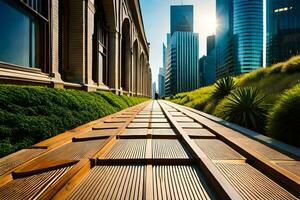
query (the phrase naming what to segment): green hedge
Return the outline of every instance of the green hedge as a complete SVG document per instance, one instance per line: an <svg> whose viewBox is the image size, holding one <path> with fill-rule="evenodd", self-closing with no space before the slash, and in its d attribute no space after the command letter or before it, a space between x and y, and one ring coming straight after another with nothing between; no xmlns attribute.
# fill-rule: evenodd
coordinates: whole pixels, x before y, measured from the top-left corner
<svg viewBox="0 0 300 200"><path fill-rule="evenodd" d="M146 100L145 98L119 96L109 92L94 92L90 93L82 91L47 88L48 87L26 86L0 85L0 157L4 156L15 151L56 135L64 131L88 122L119 111L123 109Z"/></svg>
<svg viewBox="0 0 300 200"><path fill-rule="evenodd" d="M271 137L276 138L283 141L294 145L300 147L300 89L300 83L296 85L296 86L282 94L278 100L275 105L271 110L269 114L267 129L267 134Z"/></svg>

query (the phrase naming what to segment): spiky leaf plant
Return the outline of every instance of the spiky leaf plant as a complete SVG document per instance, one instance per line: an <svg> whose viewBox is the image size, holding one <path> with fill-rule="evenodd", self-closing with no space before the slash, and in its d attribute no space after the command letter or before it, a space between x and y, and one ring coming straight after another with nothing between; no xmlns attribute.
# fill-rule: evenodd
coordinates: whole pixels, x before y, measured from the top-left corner
<svg viewBox="0 0 300 200"><path fill-rule="evenodd" d="M219 80L215 83L215 89L213 93L213 97L217 99L217 100L221 100L222 99L226 96L230 94L232 90L234 90L237 86L235 81L234 78L227 76L229 77L225 77Z"/></svg>
<svg viewBox="0 0 300 200"><path fill-rule="evenodd" d="M265 124L267 112L266 106L264 100L265 96L261 95L259 89L251 87L245 87L243 88L239 88L235 90L228 96L223 100L217 108L215 114L223 119L240 125L253 130L261 132L264 131Z"/></svg>

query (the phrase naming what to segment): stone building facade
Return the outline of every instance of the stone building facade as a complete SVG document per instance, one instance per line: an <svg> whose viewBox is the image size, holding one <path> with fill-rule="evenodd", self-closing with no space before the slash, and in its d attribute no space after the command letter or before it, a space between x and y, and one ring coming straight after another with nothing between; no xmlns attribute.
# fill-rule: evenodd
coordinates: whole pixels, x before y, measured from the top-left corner
<svg viewBox="0 0 300 200"><path fill-rule="evenodd" d="M1 47L0 54L0 82L4 83L46 85L54 87L81 89L89 91L102 90L109 90L119 93L142 96L151 96L151 70L149 64L149 48L144 29L139 0L19 0L1 1L0 9L1 17L11 22L0 21L3 33L0 42Z"/></svg>

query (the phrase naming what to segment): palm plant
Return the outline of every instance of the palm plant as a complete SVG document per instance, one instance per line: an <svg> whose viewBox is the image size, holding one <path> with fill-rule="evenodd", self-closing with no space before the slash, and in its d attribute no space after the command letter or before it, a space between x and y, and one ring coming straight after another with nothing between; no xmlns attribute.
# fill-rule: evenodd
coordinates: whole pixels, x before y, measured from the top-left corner
<svg viewBox="0 0 300 200"><path fill-rule="evenodd" d="M264 101L265 96L261 95L259 89L251 87L245 87L243 88L239 88L235 90L227 97L225 99L222 103L223 103L222 108L218 112L218 116L226 120L256 131L264 131L267 113L266 105Z"/></svg>
<svg viewBox="0 0 300 200"><path fill-rule="evenodd" d="M213 97L217 99L218 101L222 99L226 96L230 94L232 90L234 90L237 86L235 80L231 77L227 76L229 77L225 77L219 80L215 83L215 89L213 93Z"/></svg>

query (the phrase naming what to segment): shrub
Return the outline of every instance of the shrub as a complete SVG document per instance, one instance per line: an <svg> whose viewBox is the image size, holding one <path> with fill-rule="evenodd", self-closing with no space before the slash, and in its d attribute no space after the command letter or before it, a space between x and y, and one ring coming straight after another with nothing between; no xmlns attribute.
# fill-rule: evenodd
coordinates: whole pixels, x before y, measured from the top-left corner
<svg viewBox="0 0 300 200"><path fill-rule="evenodd" d="M282 63L278 63L273 65L269 68L269 74L275 74L280 73L284 65L284 63L280 62Z"/></svg>
<svg viewBox="0 0 300 200"><path fill-rule="evenodd" d="M293 57L286 62L283 66L281 71L287 73L291 73L300 72L300 56L296 56L294 57Z"/></svg>
<svg viewBox="0 0 300 200"><path fill-rule="evenodd" d="M211 94L204 94L187 103L185 105L196 109L202 111L203 111L204 108L211 98Z"/></svg>
<svg viewBox="0 0 300 200"><path fill-rule="evenodd" d="M266 68L261 68L259 69L258 69L249 73L243 74L241 75L237 78L238 86L241 86L246 85L253 82L257 82L256 81L261 79L265 77L268 72L268 69Z"/></svg>
<svg viewBox="0 0 300 200"><path fill-rule="evenodd" d="M215 89L212 96L218 100L224 99L223 98L231 93L231 91L235 89L237 85L236 84L235 80L231 77L226 77L219 80L215 83Z"/></svg>
<svg viewBox="0 0 300 200"><path fill-rule="evenodd" d="M211 114L214 113L216 107L219 101L218 101L215 99L210 99L209 103L208 101L203 110L205 113Z"/></svg>
<svg viewBox="0 0 300 200"><path fill-rule="evenodd" d="M96 119L113 113L132 105L146 100L142 98L130 97L126 97L127 102L121 97L115 94L107 92L94 92L90 93L82 91L57 89L33 86L22 86L0 85L0 157L8 154L22 148L27 147L35 143L53 136L67 130Z"/></svg>
<svg viewBox="0 0 300 200"><path fill-rule="evenodd" d="M110 92L101 91L96 93L97 94L98 94L104 98L107 102L111 104L111 105L119 110L124 109L129 106L128 105L127 102L124 101L120 96L116 95L112 95L112 93Z"/></svg>
<svg viewBox="0 0 300 200"><path fill-rule="evenodd" d="M240 125L256 131L263 131L264 129L266 117L266 106L264 103L264 96L261 95L259 89L255 88L247 87L239 88L235 90L228 96L218 105L214 114L219 117L223 119Z"/></svg>
<svg viewBox="0 0 300 200"><path fill-rule="evenodd" d="M298 84L291 89L290 89L280 96L275 105L270 111L267 126L267 134L271 137L276 138L290 144L300 147L300 132L299 134L300 126L300 84Z"/></svg>

